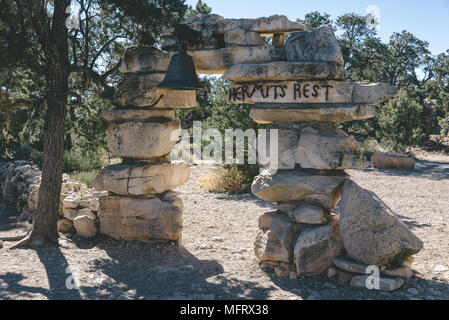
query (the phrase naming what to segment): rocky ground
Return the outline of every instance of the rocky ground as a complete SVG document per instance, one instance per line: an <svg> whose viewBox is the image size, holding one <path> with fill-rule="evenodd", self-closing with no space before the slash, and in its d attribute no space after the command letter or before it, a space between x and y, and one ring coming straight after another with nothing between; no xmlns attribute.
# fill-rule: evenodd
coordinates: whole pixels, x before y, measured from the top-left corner
<svg viewBox="0 0 449 320"><path fill-rule="evenodd" d="M449 156L421 154L415 171L372 170L348 170L354 180L362 186L377 193L425 243L425 247L415 258L414 268L419 272L416 278L407 280L403 288L394 292L382 292L351 288L337 280L328 280L326 276L316 276L291 280L278 278L261 270L253 253L253 244L257 228L257 217L274 206L251 195L231 196L206 192L198 186L197 179L207 171L208 167L192 167L190 183L178 188L185 205L183 238L184 248L180 249L173 245L149 245L117 241L103 236L87 239L74 235L73 243L65 248L22 249L13 251L6 249L12 243L5 243L0 252L0 299L286 299L449 299L449 208ZM18 234L28 227L17 222L14 209L0 204L0 235ZM80 288L67 289L72 283L69 268L79 280Z"/></svg>

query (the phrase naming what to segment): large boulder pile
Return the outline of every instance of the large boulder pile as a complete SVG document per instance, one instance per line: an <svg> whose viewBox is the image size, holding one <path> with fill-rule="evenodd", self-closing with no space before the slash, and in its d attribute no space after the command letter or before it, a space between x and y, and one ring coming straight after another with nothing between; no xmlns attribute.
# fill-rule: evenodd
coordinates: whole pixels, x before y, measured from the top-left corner
<svg viewBox="0 0 449 320"><path fill-rule="evenodd" d="M99 203L100 196L106 194L92 189L81 183L71 180L67 174L64 174L60 200L60 205L58 225L58 231L65 234L72 233L76 233L82 236L91 237L97 234ZM5 163L0 165L0 197L3 201L14 204L16 207L20 220L32 222L36 211L42 174L38 166L26 161L16 161Z"/></svg>

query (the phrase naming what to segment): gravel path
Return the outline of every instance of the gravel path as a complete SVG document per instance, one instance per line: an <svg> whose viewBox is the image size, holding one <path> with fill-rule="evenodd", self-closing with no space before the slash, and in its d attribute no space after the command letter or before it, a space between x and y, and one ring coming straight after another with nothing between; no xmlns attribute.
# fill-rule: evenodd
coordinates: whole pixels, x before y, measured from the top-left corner
<svg viewBox="0 0 449 320"><path fill-rule="evenodd" d="M422 158L415 171L379 171L371 169L360 171L348 170L354 180L362 186L377 193L425 243L425 248L415 258L414 268L419 272L416 278L407 281L403 288L392 293L350 288L337 280L329 280L324 276L305 277L295 280L279 279L273 274L267 274L260 269L253 253L253 243L257 229L258 216L275 207L250 195L231 196L207 193L197 185L197 179L207 171L208 167L192 167L190 183L178 188L185 205L183 241L185 247L180 249L173 245L160 245L156 246L118 241L101 236L90 239L73 238L72 248L49 247L36 250L26 249L10 251L5 248L0 249L0 299L269 299L449 299L449 156ZM0 204L0 234L14 234L27 227L16 222L13 209ZM66 283L72 286L68 265L79 280L80 288L67 289Z"/></svg>

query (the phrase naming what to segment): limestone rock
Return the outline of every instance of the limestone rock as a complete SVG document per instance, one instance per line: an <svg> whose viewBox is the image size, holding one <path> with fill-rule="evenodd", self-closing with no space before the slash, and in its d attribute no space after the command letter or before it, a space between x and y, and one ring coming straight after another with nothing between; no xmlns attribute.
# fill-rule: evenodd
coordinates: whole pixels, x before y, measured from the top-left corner
<svg viewBox="0 0 449 320"><path fill-rule="evenodd" d="M196 103L196 90L168 90L155 87L164 80L165 73L152 73L150 74L139 74L133 75L120 82L118 86L116 87L113 99L113 104L122 107L134 106L137 107L147 107L171 109L182 108L192 108Z"/></svg>
<svg viewBox="0 0 449 320"><path fill-rule="evenodd" d="M134 47L127 48L123 57L122 58L120 68L120 72L124 74L133 73L138 73L149 72L147 73L165 72L168 68L171 58L174 53L164 52L156 48L152 47L142 47L132 46Z"/></svg>
<svg viewBox="0 0 449 320"><path fill-rule="evenodd" d="M309 274L317 274L325 272L332 264L335 257L339 255L343 247L338 235L338 229L336 223L333 222L328 225L316 228L303 230L300 234L294 249L294 261L296 265L297 275Z"/></svg>
<svg viewBox="0 0 449 320"><path fill-rule="evenodd" d="M174 145L178 142L179 138L180 128L179 122L175 121L161 123L151 122L138 122L110 123L108 130L108 144L109 150L113 156L129 158L145 159L159 157L169 154Z"/></svg>
<svg viewBox="0 0 449 320"><path fill-rule="evenodd" d="M271 136L272 134L270 130L260 133L255 143L257 143L258 156L257 158L259 163L265 167L270 167L274 169L295 169L295 150L298 139L297 131L286 129L278 128L277 139ZM271 157L271 140L277 144L277 151L275 144L274 146L277 153L277 157ZM265 151L262 149L265 142ZM273 161L277 161L277 163L272 163Z"/></svg>
<svg viewBox="0 0 449 320"><path fill-rule="evenodd" d="M228 31L224 34L224 40L225 44L230 46L234 45L245 46L263 46L264 42L260 36L257 32L246 31L245 29L240 28Z"/></svg>
<svg viewBox="0 0 449 320"><path fill-rule="evenodd" d="M88 208L83 208L78 211L77 216L82 216L84 215L88 217L93 221L95 221L97 218L96 214L92 212L92 210Z"/></svg>
<svg viewBox="0 0 449 320"><path fill-rule="evenodd" d="M330 211L334 208L339 198L342 184L347 177L345 171L330 171L308 170L296 170L279 171L273 175L266 171L256 177L252 185L252 192L258 197L264 200L274 202L282 202L298 200L298 201L317 202L327 210Z"/></svg>
<svg viewBox="0 0 449 320"><path fill-rule="evenodd" d="M338 257L334 259L333 263L340 269L344 270L348 272L359 274L366 274L366 271L368 266L363 264L358 263L341 257Z"/></svg>
<svg viewBox="0 0 449 320"><path fill-rule="evenodd" d="M163 201L159 197L149 198L135 198L112 196L100 197L100 209L99 213L100 223L100 232L116 239L121 239L129 241L138 241L150 243L173 241L179 240L182 229L182 212L180 208L172 203Z"/></svg>
<svg viewBox="0 0 449 320"><path fill-rule="evenodd" d="M320 124L306 124L301 127L298 142L295 151L295 163L300 165L301 168L324 169L336 169L365 168L368 166L367 159L362 155L362 151L360 146L356 140L331 124Z"/></svg>
<svg viewBox="0 0 449 320"><path fill-rule="evenodd" d="M73 221L73 224L76 230L78 235L86 237L92 237L96 235L97 231L95 224L95 222L85 215L84 215L76 217Z"/></svg>
<svg viewBox="0 0 449 320"><path fill-rule="evenodd" d="M386 204L373 193L360 187L354 182L350 180L346 180L344 184L340 204L340 212L341 216L339 224L341 233L345 248L349 256L357 261L370 265L375 265L380 267L390 265L399 265L408 257L419 252L423 247L422 241L413 234L397 217Z"/></svg>
<svg viewBox="0 0 449 320"><path fill-rule="evenodd" d="M373 155L371 159L372 165L374 168L381 169L396 169L413 170L415 167L415 160L414 158L401 155L397 154L387 153L382 153L378 152Z"/></svg>
<svg viewBox="0 0 449 320"><path fill-rule="evenodd" d="M345 71L343 67L327 62L294 62L276 61L273 59L265 59L265 61L252 62L248 61L232 65L224 74L223 78L236 82L247 82L270 81L306 80L313 80L328 79L343 80L345 77Z"/></svg>
<svg viewBox="0 0 449 320"><path fill-rule="evenodd" d="M342 122L367 119L375 117L375 106L364 104L334 105L336 104L322 105L318 104L292 105L288 104L286 105L257 105L250 110L250 116L256 123L264 124L278 122L308 122L312 121L327 122Z"/></svg>
<svg viewBox="0 0 449 320"><path fill-rule="evenodd" d="M293 220L297 223L308 224L326 224L327 220L323 209L321 206L310 204L303 204L297 208L289 214Z"/></svg>
<svg viewBox="0 0 449 320"><path fill-rule="evenodd" d="M391 279L387 278L383 278L381 277L379 281L379 290L386 291L393 291L398 289L403 285L404 281L403 279L399 278L395 278ZM354 287L367 288L367 286L366 282L370 276L368 275L361 275L359 276L355 276L351 279L350 284L350 286Z"/></svg>
<svg viewBox="0 0 449 320"><path fill-rule="evenodd" d="M189 180L189 168L187 163L181 164L141 165L128 165L120 164L114 165L101 169L98 176L94 179L94 188L98 190L106 190L116 194L137 196L144 195L158 194L174 188L185 183Z"/></svg>
<svg viewBox="0 0 449 320"><path fill-rule="evenodd" d="M126 109L114 109L102 110L102 117L108 121L127 121L138 120L142 121L147 120L175 120L175 110L171 109L141 109L143 108L135 109L128 108Z"/></svg>
<svg viewBox="0 0 449 320"><path fill-rule="evenodd" d="M291 35L286 44L287 58L288 61L314 61L331 62L340 65L344 65L343 56L339 45L337 41L332 27L328 26L321 26L321 27L313 29L309 31L298 32Z"/></svg>
<svg viewBox="0 0 449 320"><path fill-rule="evenodd" d="M292 254L293 228L293 223L287 216L280 214L275 211L266 213L259 218L259 227L260 229L256 237L255 246L255 254L258 259L262 261L273 261L290 262Z"/></svg>
<svg viewBox="0 0 449 320"><path fill-rule="evenodd" d="M66 219L59 219L57 223L57 230L62 233L67 233L74 229L72 228L74 227L73 222Z"/></svg>
<svg viewBox="0 0 449 320"><path fill-rule="evenodd" d="M402 267L386 269L382 271L382 273L388 276L396 277L409 278L414 276L415 272L411 269L410 268L405 266L400 266Z"/></svg>

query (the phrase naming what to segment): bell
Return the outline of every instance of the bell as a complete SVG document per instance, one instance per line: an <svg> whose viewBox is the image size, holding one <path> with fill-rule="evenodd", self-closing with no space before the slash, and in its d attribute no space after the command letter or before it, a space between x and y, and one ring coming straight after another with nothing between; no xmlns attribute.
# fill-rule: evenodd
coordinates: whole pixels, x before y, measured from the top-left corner
<svg viewBox="0 0 449 320"><path fill-rule="evenodd" d="M202 88L200 83L196 74L194 63L192 57L186 53L186 45L186 43L178 44L178 53L174 55L171 59L168 69L166 73L163 81L156 86L159 88L163 88L175 90L197 90Z"/></svg>

